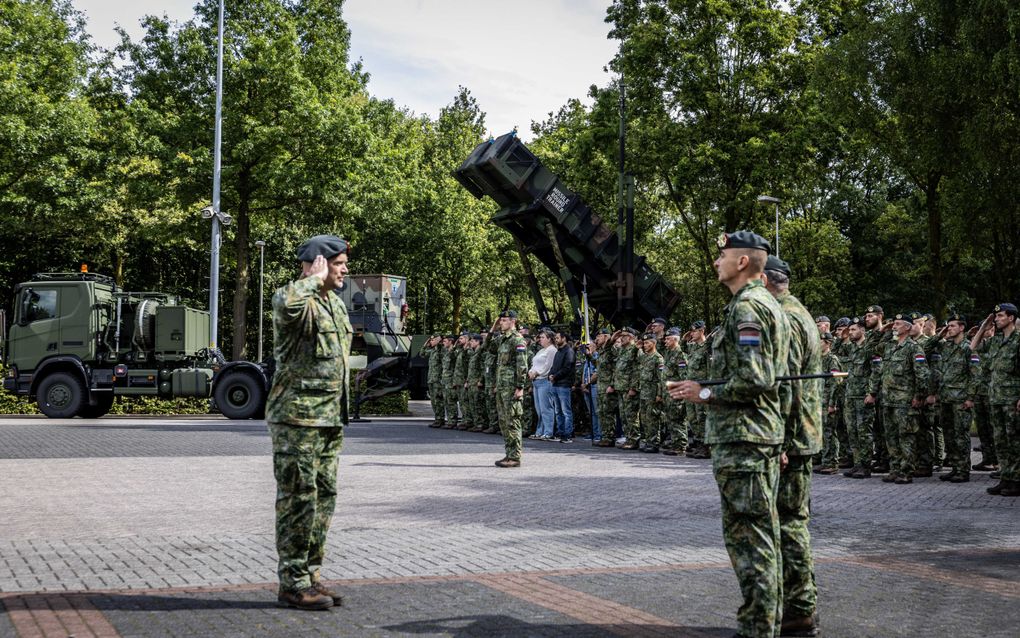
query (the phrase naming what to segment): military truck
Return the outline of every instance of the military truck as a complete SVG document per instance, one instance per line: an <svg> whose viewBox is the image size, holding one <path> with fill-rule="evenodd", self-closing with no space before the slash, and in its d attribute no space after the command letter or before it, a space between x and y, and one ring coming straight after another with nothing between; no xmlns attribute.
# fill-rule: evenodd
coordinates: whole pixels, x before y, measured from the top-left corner
<svg viewBox="0 0 1020 638"><path fill-rule="evenodd" d="M262 418L271 377L271 365L243 361L226 362L218 350L209 347L209 313L182 305L176 296L160 292L128 292L120 290L111 277L82 271L78 273L40 273L15 288L13 320L4 348L7 373L3 381L6 391L35 398L40 410L50 418L97 418L109 412L116 396L213 397L219 410L230 419Z"/></svg>
<svg viewBox="0 0 1020 638"><path fill-rule="evenodd" d="M78 273L39 273L15 288L13 324L5 339L0 328L7 372L3 381L6 391L35 398L41 412L52 418L98 418L108 413L116 396L211 397L222 414L232 419L263 418L274 366L272 362L226 361L218 350L209 347L209 313L182 305L176 296L161 292L128 292L120 290L111 277L83 271ZM406 277L383 275L350 275L339 293L349 311L354 334L352 367L359 370L356 400L360 404L405 388L416 398L424 395L426 362L416 354L425 338L405 335L403 323L407 313Z"/></svg>

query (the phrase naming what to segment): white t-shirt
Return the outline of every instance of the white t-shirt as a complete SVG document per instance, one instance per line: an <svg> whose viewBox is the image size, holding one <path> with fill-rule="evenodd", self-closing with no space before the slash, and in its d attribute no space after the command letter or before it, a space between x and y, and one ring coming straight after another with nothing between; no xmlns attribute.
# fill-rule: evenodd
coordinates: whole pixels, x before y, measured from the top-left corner
<svg viewBox="0 0 1020 638"><path fill-rule="evenodd" d="M557 349L554 345L551 344L541 350L534 356L529 373L535 373L537 379L546 379L553 364Z"/></svg>

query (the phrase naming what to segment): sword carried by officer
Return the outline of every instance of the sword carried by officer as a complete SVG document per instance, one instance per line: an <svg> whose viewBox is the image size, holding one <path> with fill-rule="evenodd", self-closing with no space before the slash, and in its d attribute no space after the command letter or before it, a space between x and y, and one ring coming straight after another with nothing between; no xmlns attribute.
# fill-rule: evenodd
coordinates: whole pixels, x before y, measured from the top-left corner
<svg viewBox="0 0 1020 638"><path fill-rule="evenodd" d="M842 378L848 376L849 372L835 371L798 375L787 375L775 377L777 382L792 381L812 379ZM708 379L706 380L690 380L701 386L716 386L723 385L729 381L729 379ZM667 383L667 388L678 386L682 381L671 381Z"/></svg>

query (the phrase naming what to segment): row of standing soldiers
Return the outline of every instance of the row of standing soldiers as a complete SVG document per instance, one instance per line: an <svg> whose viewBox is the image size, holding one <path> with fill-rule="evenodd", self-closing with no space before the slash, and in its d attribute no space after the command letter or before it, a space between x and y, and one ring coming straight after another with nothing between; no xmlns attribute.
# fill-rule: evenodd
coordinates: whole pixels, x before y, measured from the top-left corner
<svg viewBox="0 0 1020 638"><path fill-rule="evenodd" d="M965 317L952 313L939 331L932 317L915 312L898 314L886 322L881 306L870 306L862 317L839 319L829 335L827 317L817 317L816 322L823 335L824 369L849 373L845 380L828 379L823 396L825 407L824 447L815 473L835 474L840 466L848 470L843 475L860 479L887 472L884 482L909 483L916 477L932 476L934 469L944 465L951 470L939 478L954 483L968 482L971 470L990 471L1003 481L988 489L991 494L1020 495L1020 442L1015 431L1020 398L1020 351L1015 330L1017 312L1014 304L1002 303L980 325L969 328ZM971 465L971 424L976 426L983 458L980 463Z"/></svg>

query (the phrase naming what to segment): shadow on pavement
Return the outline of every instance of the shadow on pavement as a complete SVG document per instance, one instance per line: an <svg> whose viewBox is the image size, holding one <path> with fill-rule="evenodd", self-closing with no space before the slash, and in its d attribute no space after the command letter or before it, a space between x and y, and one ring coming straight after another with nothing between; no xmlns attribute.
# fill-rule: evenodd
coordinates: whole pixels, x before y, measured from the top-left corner
<svg viewBox="0 0 1020 638"><path fill-rule="evenodd" d="M512 616L492 614L488 615L469 615L409 622L380 627L385 630L403 634L417 634L449 636L453 638L462 638L484 636L504 636L508 637L533 636L674 636L678 638L712 638L732 635L732 629L621 624L617 625L603 625L548 623L532 623Z"/></svg>

